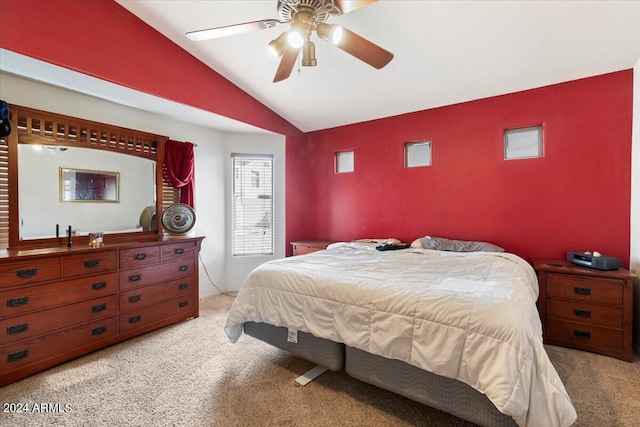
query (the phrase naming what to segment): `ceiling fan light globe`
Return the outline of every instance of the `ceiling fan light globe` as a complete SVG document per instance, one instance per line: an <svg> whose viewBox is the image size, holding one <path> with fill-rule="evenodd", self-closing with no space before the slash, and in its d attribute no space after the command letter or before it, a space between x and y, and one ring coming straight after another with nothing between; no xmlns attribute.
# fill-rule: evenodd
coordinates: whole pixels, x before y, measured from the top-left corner
<svg viewBox="0 0 640 427"><path fill-rule="evenodd" d="M304 43L303 52L302 66L308 67L311 66L317 66L317 62L315 54L315 45L311 40L307 39Z"/></svg>
<svg viewBox="0 0 640 427"><path fill-rule="evenodd" d="M317 26L317 33L319 37L330 43L334 45L338 45L342 39L343 35L343 29L340 25L328 24L322 23Z"/></svg>
<svg viewBox="0 0 640 427"><path fill-rule="evenodd" d="M269 49L272 54L277 57L281 57L286 49L287 47L287 32L283 32L285 33L280 34L277 38L268 43Z"/></svg>
<svg viewBox="0 0 640 427"><path fill-rule="evenodd" d="M274 39L267 45L269 46L269 51L276 57L280 57L282 54L284 52L280 50L277 45Z"/></svg>
<svg viewBox="0 0 640 427"><path fill-rule="evenodd" d="M303 34L300 32L295 30L291 30L287 35L287 43L288 43L290 47L298 49L299 48L303 46L305 38Z"/></svg>
<svg viewBox="0 0 640 427"><path fill-rule="evenodd" d="M336 25L332 30L330 35L331 41L334 45L338 45L342 40L343 36L343 29L340 25Z"/></svg>

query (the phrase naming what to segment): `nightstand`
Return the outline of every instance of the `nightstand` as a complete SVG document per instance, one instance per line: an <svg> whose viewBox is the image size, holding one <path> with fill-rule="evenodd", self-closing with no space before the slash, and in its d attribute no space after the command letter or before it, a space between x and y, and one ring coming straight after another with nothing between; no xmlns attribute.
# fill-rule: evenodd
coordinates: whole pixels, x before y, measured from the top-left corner
<svg viewBox="0 0 640 427"><path fill-rule="evenodd" d="M290 242L293 248L293 256L305 254L314 252L325 249L329 244L335 243L334 241L320 240L302 240Z"/></svg>
<svg viewBox="0 0 640 427"><path fill-rule="evenodd" d="M538 276L540 293L538 307L543 326L544 343L586 350L632 362L633 279L637 277L622 267L616 270L605 271L583 267L564 261L535 259L533 263Z"/></svg>

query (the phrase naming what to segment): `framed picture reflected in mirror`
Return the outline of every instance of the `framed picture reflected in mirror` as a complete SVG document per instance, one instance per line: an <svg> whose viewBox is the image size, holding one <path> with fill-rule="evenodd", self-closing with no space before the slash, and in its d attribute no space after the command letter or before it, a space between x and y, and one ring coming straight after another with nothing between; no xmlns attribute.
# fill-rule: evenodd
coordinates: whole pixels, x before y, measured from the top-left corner
<svg viewBox="0 0 640 427"><path fill-rule="evenodd" d="M119 203L120 172L115 172L66 168L60 167L60 198L61 202L100 202Z"/></svg>

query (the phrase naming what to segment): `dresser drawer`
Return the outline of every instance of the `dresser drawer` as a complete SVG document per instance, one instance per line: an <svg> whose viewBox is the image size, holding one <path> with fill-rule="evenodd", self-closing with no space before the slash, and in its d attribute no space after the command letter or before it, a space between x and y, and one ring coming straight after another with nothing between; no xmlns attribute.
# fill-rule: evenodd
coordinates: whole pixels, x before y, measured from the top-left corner
<svg viewBox="0 0 640 427"><path fill-rule="evenodd" d="M18 315L33 311L52 307L60 305L116 293L118 289L118 279L117 272L103 275L70 280L43 285L20 288L0 292L0 318Z"/></svg>
<svg viewBox="0 0 640 427"><path fill-rule="evenodd" d="M117 312L117 295L108 296L51 309L0 320L0 334L3 344L22 340L79 324L97 320L106 317L115 316Z"/></svg>
<svg viewBox="0 0 640 427"><path fill-rule="evenodd" d="M546 314L549 317L591 324L614 328L623 328L623 312L622 307L617 307L588 304L580 301L571 301L565 300L547 299L546 304Z"/></svg>
<svg viewBox="0 0 640 427"><path fill-rule="evenodd" d="M195 287L195 279L193 276L183 279L173 280L166 283L158 284L146 287L138 288L125 291L120 293L120 312L124 312L155 304L185 295L194 295L196 290Z"/></svg>
<svg viewBox="0 0 640 427"><path fill-rule="evenodd" d="M67 278L105 272L115 271L117 266L116 263L116 251L98 251L94 253L88 253L63 257L62 261L63 271L63 277Z"/></svg>
<svg viewBox="0 0 640 427"><path fill-rule="evenodd" d="M572 344L581 348L622 350L623 342L623 330L612 329L591 325L553 319L547 319L545 326L545 342L552 343L557 340Z"/></svg>
<svg viewBox="0 0 640 427"><path fill-rule="evenodd" d="M195 242L185 242L183 243L169 244L161 246L162 262L169 262L175 260L193 258L196 252L196 246Z"/></svg>
<svg viewBox="0 0 640 427"><path fill-rule="evenodd" d="M137 329L149 326L167 319L175 317L181 317L184 319L195 316L195 296L192 294L135 310L119 315L120 332L125 333Z"/></svg>
<svg viewBox="0 0 640 427"><path fill-rule="evenodd" d="M123 290L145 286L151 284L195 275L195 260L192 258L177 262L165 263L159 265L126 270L120 272L120 289Z"/></svg>
<svg viewBox="0 0 640 427"><path fill-rule="evenodd" d="M38 363L50 358L116 335L118 326L116 317L110 317L84 325L60 331L27 341L17 342L0 347L0 374L34 363Z"/></svg>
<svg viewBox="0 0 640 427"><path fill-rule="evenodd" d="M0 265L0 288L6 288L16 286L48 281L61 278L60 257L51 258L35 260L27 260L18 262L8 263Z"/></svg>
<svg viewBox="0 0 640 427"><path fill-rule="evenodd" d="M546 291L548 297L553 297L566 298L588 302L594 302L617 305L622 305L624 289L623 288L624 282L621 280L602 278L593 278L556 274L548 274L546 280Z"/></svg>
<svg viewBox="0 0 640 427"><path fill-rule="evenodd" d="M145 266L160 263L160 246L146 246L148 247L143 247L131 249L121 250L119 254L119 265L121 269L129 268L133 268L141 266Z"/></svg>

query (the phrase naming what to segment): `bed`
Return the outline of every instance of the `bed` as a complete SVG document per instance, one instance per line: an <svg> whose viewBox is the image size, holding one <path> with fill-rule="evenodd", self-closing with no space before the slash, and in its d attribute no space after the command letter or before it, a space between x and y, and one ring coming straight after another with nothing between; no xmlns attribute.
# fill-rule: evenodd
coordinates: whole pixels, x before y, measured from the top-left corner
<svg viewBox="0 0 640 427"><path fill-rule="evenodd" d="M569 426L576 420L576 414L569 397L542 344L542 327L535 304L538 294L537 279L530 265L514 254L481 250L472 252L426 249L427 245L399 250L378 251L375 243L350 242L334 244L319 252L267 262L254 270L242 286L228 316L224 331L232 342L237 341L243 332L334 370L344 369L351 376L397 393L481 425L534 427Z"/></svg>

